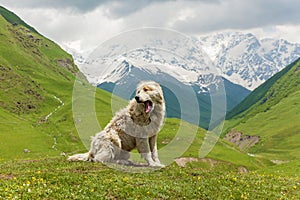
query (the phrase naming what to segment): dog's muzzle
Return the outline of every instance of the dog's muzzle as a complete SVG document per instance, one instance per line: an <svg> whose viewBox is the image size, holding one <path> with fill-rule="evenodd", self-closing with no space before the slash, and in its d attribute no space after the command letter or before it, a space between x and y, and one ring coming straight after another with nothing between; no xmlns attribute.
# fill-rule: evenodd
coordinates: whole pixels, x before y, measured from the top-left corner
<svg viewBox="0 0 300 200"><path fill-rule="evenodd" d="M144 101L143 102L139 96L135 96L135 101L136 99L137 103L144 103L145 109L145 113L149 113L153 108L153 104L152 101L148 100Z"/></svg>

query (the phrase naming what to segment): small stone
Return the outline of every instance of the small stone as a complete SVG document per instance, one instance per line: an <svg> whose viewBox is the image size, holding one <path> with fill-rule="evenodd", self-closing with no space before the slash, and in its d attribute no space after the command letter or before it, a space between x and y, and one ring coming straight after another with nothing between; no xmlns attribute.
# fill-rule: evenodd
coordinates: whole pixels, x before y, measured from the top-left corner
<svg viewBox="0 0 300 200"><path fill-rule="evenodd" d="M28 149L24 149L23 152L25 153L29 153L31 151Z"/></svg>

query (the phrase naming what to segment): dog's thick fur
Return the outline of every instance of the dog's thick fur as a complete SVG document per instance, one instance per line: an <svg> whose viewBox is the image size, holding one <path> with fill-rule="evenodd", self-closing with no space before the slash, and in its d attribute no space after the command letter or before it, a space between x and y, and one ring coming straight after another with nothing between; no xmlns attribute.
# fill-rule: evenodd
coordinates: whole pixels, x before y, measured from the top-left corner
<svg viewBox="0 0 300 200"><path fill-rule="evenodd" d="M92 139L90 150L84 154L77 154L69 157L68 161L84 161L107 162L115 162L127 164L131 162L127 160L130 158L129 152L136 147L143 158L147 161L149 166L163 166L159 161L156 141L157 139L157 135L163 122L165 113L165 104L162 90L158 83L152 82L142 82L138 85L135 98L131 100L127 107L117 113L106 127L94 137Z"/></svg>

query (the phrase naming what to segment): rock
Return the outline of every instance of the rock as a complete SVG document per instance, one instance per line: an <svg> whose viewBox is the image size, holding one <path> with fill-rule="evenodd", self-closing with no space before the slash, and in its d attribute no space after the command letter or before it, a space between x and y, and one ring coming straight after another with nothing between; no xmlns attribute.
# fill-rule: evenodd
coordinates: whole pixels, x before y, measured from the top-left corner
<svg viewBox="0 0 300 200"><path fill-rule="evenodd" d="M29 153L31 151L28 149L24 149L23 152L25 153Z"/></svg>
<svg viewBox="0 0 300 200"><path fill-rule="evenodd" d="M193 162L198 161L198 158L188 157L184 157L180 158L176 158L175 161L177 165L181 167L185 167L187 163L189 163Z"/></svg>
<svg viewBox="0 0 300 200"><path fill-rule="evenodd" d="M239 172L245 174L249 172L249 171L246 167L240 166L238 169Z"/></svg>

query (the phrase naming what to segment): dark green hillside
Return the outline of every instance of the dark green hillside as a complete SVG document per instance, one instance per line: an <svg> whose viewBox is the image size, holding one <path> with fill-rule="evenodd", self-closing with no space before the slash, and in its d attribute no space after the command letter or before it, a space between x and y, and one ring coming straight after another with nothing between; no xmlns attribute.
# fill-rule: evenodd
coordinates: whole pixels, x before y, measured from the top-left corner
<svg viewBox="0 0 300 200"><path fill-rule="evenodd" d="M23 26L36 33L38 33L34 28L25 23L25 22L12 12L8 10L1 6L0 7L0 14L10 23L14 25L18 25L18 24Z"/></svg>
<svg viewBox="0 0 300 200"><path fill-rule="evenodd" d="M267 102L265 101L268 101L268 105L271 106L271 104L276 104L277 101L285 95L293 91L293 90L297 90L297 87L294 87L294 84L297 84L297 79L296 77L294 81L289 80L288 76L286 79L282 80L278 83L276 84L281 84L280 82L288 81L281 87L288 87L285 89L281 88L277 88L281 90L279 95L279 92L274 93L275 90L277 90L276 88L270 89L275 83L275 82L291 70L298 61L299 63L299 59L293 63L289 65L281 71L272 77L263 84L256 89L240 103L230 111L227 115L227 119L230 119L239 115L245 111L251 107L255 104L263 104ZM271 100L273 103L269 104ZM273 96L277 94L277 97Z"/></svg>
<svg viewBox="0 0 300 200"><path fill-rule="evenodd" d="M263 157L277 163L281 163L290 162L296 159L300 159L300 105L300 61L299 59L287 67L250 94L241 104L234 109L232 113L239 113L228 120L226 124L226 131L233 129L249 135L256 135L262 137L259 143L250 149L250 153L252 153L258 157Z"/></svg>

